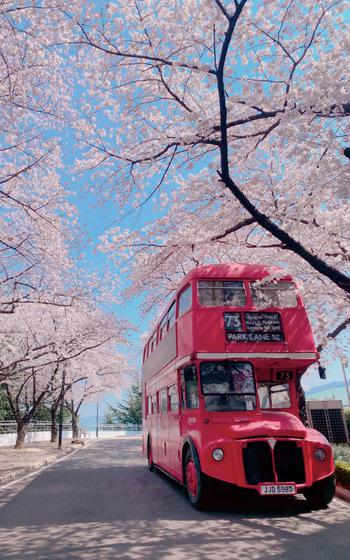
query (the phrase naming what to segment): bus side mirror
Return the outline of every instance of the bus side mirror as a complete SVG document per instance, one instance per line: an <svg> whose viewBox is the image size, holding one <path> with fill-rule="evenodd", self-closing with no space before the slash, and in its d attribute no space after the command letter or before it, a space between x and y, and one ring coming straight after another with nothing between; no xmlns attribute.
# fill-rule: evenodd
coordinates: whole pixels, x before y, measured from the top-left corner
<svg viewBox="0 0 350 560"><path fill-rule="evenodd" d="M326 368L322 367L323 366L319 366L318 369L320 379L325 379L327 378L326 373Z"/></svg>

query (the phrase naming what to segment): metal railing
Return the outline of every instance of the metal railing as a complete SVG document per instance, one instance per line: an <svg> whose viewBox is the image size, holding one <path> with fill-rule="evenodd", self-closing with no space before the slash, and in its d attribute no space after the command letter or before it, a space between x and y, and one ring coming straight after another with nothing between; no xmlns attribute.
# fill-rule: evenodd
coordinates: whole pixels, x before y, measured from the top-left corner
<svg viewBox="0 0 350 560"><path fill-rule="evenodd" d="M142 427L141 425L133 425L111 424L99 424L98 429L102 431L123 432L130 432L141 431ZM30 423L28 430L28 432L42 432L51 431L51 423L42 421L35 421ZM0 421L0 434L13 433L17 433L17 423L13 421ZM63 431L71 431L71 424L66 422L63 426ZM84 432L88 432L89 430L83 428L79 428L79 434L83 434Z"/></svg>
<svg viewBox="0 0 350 560"><path fill-rule="evenodd" d="M28 429L28 432L36 432L51 431L51 422L36 421L38 422L31 422ZM0 433L17 433L17 423L12 421L0 421ZM71 430L71 424L63 424L63 431Z"/></svg>
<svg viewBox="0 0 350 560"><path fill-rule="evenodd" d="M141 431L142 427L141 425L135 425L115 424L103 424L99 425L99 430L104 431L117 431L115 432L122 431Z"/></svg>

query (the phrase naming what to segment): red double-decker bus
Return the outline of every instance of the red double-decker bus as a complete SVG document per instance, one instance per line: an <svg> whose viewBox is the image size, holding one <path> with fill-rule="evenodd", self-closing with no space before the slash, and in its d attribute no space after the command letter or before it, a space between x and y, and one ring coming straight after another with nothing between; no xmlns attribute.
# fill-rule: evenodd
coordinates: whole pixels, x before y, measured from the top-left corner
<svg viewBox="0 0 350 560"><path fill-rule="evenodd" d="M156 467L187 486L189 501L198 509L205 507L215 479L248 489L253 489L265 496L304 494L312 508L325 507L334 495L334 463L330 445L322 434L305 426L305 403L300 381L306 369L319 360L311 329L302 301L291 278L276 268L261 265L219 264L199 267L190 272L181 283L174 298L144 348L142 374L143 416L143 447L151 471Z"/></svg>

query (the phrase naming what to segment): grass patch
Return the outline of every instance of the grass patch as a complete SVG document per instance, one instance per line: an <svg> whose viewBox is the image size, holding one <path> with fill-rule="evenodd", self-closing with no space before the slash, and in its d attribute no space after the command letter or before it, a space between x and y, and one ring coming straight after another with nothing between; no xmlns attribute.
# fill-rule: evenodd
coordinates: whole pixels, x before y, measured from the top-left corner
<svg viewBox="0 0 350 560"><path fill-rule="evenodd" d="M335 462L341 461L342 462L348 463L350 466L350 445L346 444L340 444L334 445L336 444L332 445L332 446L334 457Z"/></svg>
<svg viewBox="0 0 350 560"><path fill-rule="evenodd" d="M336 482L345 488L350 489L350 445L346 444L332 445L336 467L335 473L336 475Z"/></svg>
<svg viewBox="0 0 350 560"><path fill-rule="evenodd" d="M341 486L350 490L350 464L347 463L342 461L337 461L336 464L336 468L335 472L336 476L336 480L337 484L340 484Z"/></svg>

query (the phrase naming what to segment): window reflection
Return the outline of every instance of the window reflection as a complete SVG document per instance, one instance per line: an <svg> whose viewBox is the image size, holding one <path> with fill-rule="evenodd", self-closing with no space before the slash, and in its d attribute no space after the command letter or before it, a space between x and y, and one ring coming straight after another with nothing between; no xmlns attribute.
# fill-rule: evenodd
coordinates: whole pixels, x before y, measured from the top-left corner
<svg viewBox="0 0 350 560"><path fill-rule="evenodd" d="M290 387L288 383L260 382L258 385L258 391L260 406L263 409L290 408L291 404L290 397Z"/></svg>
<svg viewBox="0 0 350 560"><path fill-rule="evenodd" d="M198 295L199 303L204 306L220 306L241 307L246 304L246 300L244 286L243 282L239 281L198 281Z"/></svg>
<svg viewBox="0 0 350 560"><path fill-rule="evenodd" d="M297 306L297 299L294 285L289 282L275 282L277 283L256 284L252 283L251 288L253 305L260 307L277 307L288 308Z"/></svg>
<svg viewBox="0 0 350 560"><path fill-rule="evenodd" d="M246 362L203 362L201 365L201 380L206 409L210 411L233 410L250 410L254 409L256 405L254 376L252 364Z"/></svg>
<svg viewBox="0 0 350 560"><path fill-rule="evenodd" d="M179 305L178 316L180 317L190 309L192 305L192 289L190 285L184 292L182 292L179 298Z"/></svg>

